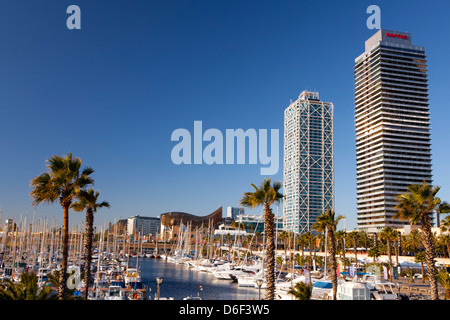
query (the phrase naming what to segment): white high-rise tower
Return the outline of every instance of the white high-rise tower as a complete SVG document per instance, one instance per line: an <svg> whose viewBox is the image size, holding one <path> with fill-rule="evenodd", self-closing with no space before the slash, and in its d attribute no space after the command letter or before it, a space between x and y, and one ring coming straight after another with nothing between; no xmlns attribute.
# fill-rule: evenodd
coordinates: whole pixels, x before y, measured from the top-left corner
<svg viewBox="0 0 450 320"><path fill-rule="evenodd" d="M334 210L334 167L333 134L333 104L320 101L318 93L303 91L296 102L291 103L285 111L284 122L285 131L284 136L284 182L283 191L284 195L283 216L283 229L297 233L304 233L312 230L312 226L320 214L330 208Z"/></svg>
<svg viewBox="0 0 450 320"><path fill-rule="evenodd" d="M427 62L424 48L412 44L411 34L381 29L365 42L365 52L355 59L354 75L355 87L355 111L357 174L357 199L358 229L371 233L378 232L386 226L401 227L408 222L391 218L395 215L396 195L406 192L407 185L425 182L432 184L430 133L427 75Z"/></svg>

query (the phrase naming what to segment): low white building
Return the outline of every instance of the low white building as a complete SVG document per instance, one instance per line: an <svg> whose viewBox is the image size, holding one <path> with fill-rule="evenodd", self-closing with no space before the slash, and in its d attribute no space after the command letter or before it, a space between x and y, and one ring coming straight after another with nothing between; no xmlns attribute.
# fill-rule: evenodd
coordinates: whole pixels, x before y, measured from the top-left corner
<svg viewBox="0 0 450 320"><path fill-rule="evenodd" d="M156 217L142 217L138 215L127 219L127 235L139 234L143 236L151 235L152 237L156 237L159 232L160 224L160 218Z"/></svg>

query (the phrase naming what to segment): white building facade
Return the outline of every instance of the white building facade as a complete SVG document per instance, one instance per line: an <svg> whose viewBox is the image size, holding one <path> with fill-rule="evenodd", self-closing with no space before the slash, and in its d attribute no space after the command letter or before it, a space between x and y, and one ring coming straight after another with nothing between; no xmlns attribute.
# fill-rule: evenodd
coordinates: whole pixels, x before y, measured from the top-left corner
<svg viewBox="0 0 450 320"><path fill-rule="evenodd" d="M160 224L161 223L160 218L154 217L142 217L138 215L127 219L127 235L137 235L146 236L150 235L155 238L159 232Z"/></svg>
<svg viewBox="0 0 450 320"><path fill-rule="evenodd" d="M393 219L397 195L405 192L408 185L425 182L432 184L431 161L431 149L427 75L427 60L424 48L412 44L411 34L381 29L365 42L365 52L355 59L354 75L357 181L357 201L358 229L369 233L378 232L387 226L400 228L409 222Z"/></svg>
<svg viewBox="0 0 450 320"><path fill-rule="evenodd" d="M283 206L283 230L291 232L302 233L313 231L312 227L319 215L328 209L334 209L334 162L333 103L320 101L318 92L303 91L297 100L289 105L284 114L284 181L283 192L285 196Z"/></svg>

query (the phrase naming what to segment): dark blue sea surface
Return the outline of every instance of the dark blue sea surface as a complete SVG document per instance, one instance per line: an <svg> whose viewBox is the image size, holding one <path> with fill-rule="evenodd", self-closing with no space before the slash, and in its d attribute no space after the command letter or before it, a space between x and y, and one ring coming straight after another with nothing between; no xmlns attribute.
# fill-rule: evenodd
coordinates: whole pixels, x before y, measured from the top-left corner
<svg viewBox="0 0 450 320"><path fill-rule="evenodd" d="M202 300L245 300L258 299L258 288L238 287L237 282L216 279L211 273L203 272L185 265L172 263L162 259L157 259L141 258L139 259L130 259L130 266L135 267L137 261L141 277L144 283L144 286L149 288L149 298L154 299L157 293L157 288L156 277L162 277L163 281L160 287L160 297L172 298L176 300L181 300L188 296L200 296ZM264 297L264 289L261 289L261 296Z"/></svg>

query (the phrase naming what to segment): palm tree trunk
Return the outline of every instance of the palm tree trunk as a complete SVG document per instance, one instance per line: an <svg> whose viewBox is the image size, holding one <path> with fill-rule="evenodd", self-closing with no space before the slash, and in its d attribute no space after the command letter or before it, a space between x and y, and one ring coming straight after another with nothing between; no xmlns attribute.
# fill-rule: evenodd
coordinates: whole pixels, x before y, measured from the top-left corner
<svg viewBox="0 0 450 320"><path fill-rule="evenodd" d="M346 254L345 250L346 252L344 237L342 240L342 249L343 255L342 253L343 258L343 262L344 270L342 271L345 271L346 261L345 252Z"/></svg>
<svg viewBox="0 0 450 320"><path fill-rule="evenodd" d="M437 272L434 259L435 251L434 241L430 225L428 224L422 224L423 238L423 243L425 250L425 259L427 266L427 274L430 284L431 300L439 300L438 292L437 279Z"/></svg>
<svg viewBox="0 0 450 320"><path fill-rule="evenodd" d="M333 292L333 300L336 300L337 292L337 270L336 251L335 236L333 228L328 228L328 233L330 249L330 254L331 272L331 276Z"/></svg>
<svg viewBox="0 0 450 320"><path fill-rule="evenodd" d="M391 248L391 242L389 238L387 241L387 249L389 265L389 272L388 277L389 281L391 279L392 269L392 265Z"/></svg>
<svg viewBox="0 0 450 320"><path fill-rule="evenodd" d="M89 285L91 281L91 274L90 270L92 258L92 254L93 232L93 225L94 219L92 210L88 209L86 212L86 228L85 251L85 285L84 300L88 300Z"/></svg>
<svg viewBox="0 0 450 320"><path fill-rule="evenodd" d="M422 283L425 283L424 268L424 264L425 263L421 262L421 267L422 279Z"/></svg>
<svg viewBox="0 0 450 320"><path fill-rule="evenodd" d="M265 266L267 271L266 278L267 287L266 290L266 300L274 300L275 296L275 252L274 221L274 216L271 209L269 205L266 204L264 209L265 213L265 221L266 243L266 257Z"/></svg>
<svg viewBox="0 0 450 320"><path fill-rule="evenodd" d="M308 242L309 244L309 255L311 259L312 257L312 239L310 238Z"/></svg>
<svg viewBox="0 0 450 320"><path fill-rule="evenodd" d="M436 210L436 222L437 224L436 223L437 228L440 228L440 212L439 208L437 209Z"/></svg>
<svg viewBox="0 0 450 320"><path fill-rule="evenodd" d="M447 252L449 259L450 257L450 242L447 242Z"/></svg>
<svg viewBox="0 0 450 320"><path fill-rule="evenodd" d="M69 209L70 203L63 203L63 225L62 254L61 269L59 282L58 295L58 300L65 300L67 292L67 275L69 243L69 234L68 230L69 226Z"/></svg>
<svg viewBox="0 0 450 320"><path fill-rule="evenodd" d="M396 265L398 269L399 263L399 246L397 238L394 242L395 249L396 261Z"/></svg>

